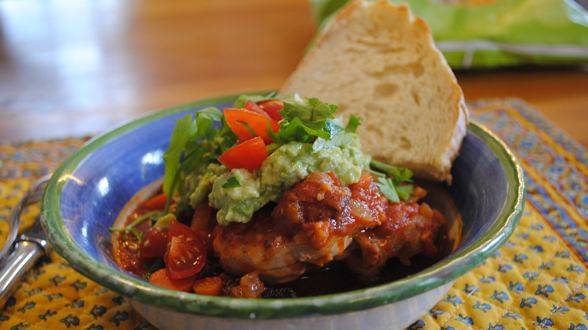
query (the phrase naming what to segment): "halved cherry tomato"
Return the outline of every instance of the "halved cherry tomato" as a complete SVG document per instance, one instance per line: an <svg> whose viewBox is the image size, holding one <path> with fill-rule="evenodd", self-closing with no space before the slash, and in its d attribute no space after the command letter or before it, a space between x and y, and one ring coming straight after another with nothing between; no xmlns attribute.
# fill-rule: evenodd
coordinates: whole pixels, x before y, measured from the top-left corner
<svg viewBox="0 0 588 330"><path fill-rule="evenodd" d="M195 281L193 287L193 291L198 294L214 296L219 296L222 292L222 280L220 276L211 276L213 277L208 277Z"/></svg>
<svg viewBox="0 0 588 330"><path fill-rule="evenodd" d="M247 101L244 107L246 109L254 112L264 116L265 117L270 118L269 114L263 110L262 109L259 105L251 101Z"/></svg>
<svg viewBox="0 0 588 330"><path fill-rule="evenodd" d="M264 160L269 156L265 145L263 141L260 137L255 137L230 148L227 150L218 158L221 163L231 169L238 168L242 168L250 170L255 170L261 167Z"/></svg>
<svg viewBox="0 0 588 330"><path fill-rule="evenodd" d="M262 138L264 142L271 143L272 141L268 131L270 129L275 132L277 132L279 128L279 124L267 116L262 115L258 113L244 109L225 109L224 114L227 124L241 142L248 140L256 135Z"/></svg>
<svg viewBox="0 0 588 330"><path fill-rule="evenodd" d="M206 261L206 245L203 239L189 227L177 221L172 221L169 227L168 236L168 243L166 252L164 258L168 275L173 280L186 278L197 274L203 267Z"/></svg>
<svg viewBox="0 0 588 330"><path fill-rule="evenodd" d="M143 205L147 208L151 210L164 210L167 198L166 193L162 193L151 198L144 202Z"/></svg>
<svg viewBox="0 0 588 330"><path fill-rule="evenodd" d="M195 281L195 277L192 277L176 280L171 279L168 275L166 269L161 269L154 272L149 278L149 282L155 285L168 289L173 290L184 291L189 292L193 285Z"/></svg>
<svg viewBox="0 0 588 330"><path fill-rule="evenodd" d="M279 100L273 99L272 100L268 100L262 101L258 103L259 108L260 108L269 115L269 117L273 119L273 120L280 121L284 117L278 112L284 108L283 102Z"/></svg>
<svg viewBox="0 0 588 330"><path fill-rule="evenodd" d="M168 234L167 230L162 229L155 227L151 227L146 233L141 243L141 256L145 258L158 257L162 257L165 253L167 248L168 238Z"/></svg>

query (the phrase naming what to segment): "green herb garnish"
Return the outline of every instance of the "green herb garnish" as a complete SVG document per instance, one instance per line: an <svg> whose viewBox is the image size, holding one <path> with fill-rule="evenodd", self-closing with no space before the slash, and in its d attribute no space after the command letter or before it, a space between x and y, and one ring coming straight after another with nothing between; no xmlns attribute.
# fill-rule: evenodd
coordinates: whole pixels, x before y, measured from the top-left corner
<svg viewBox="0 0 588 330"><path fill-rule="evenodd" d="M244 108L247 102L250 101L254 103L274 98L276 94L275 92L271 92L266 95L240 95L234 103L234 107L237 108Z"/></svg>
<svg viewBox="0 0 588 330"><path fill-rule="evenodd" d="M400 199L405 201L409 199L414 189L414 185L410 184L405 184L403 185L399 185L395 186L396 190L397 193Z"/></svg>
<svg viewBox="0 0 588 330"><path fill-rule="evenodd" d="M136 227L143 222L148 219L152 220L156 219L162 215L162 212L158 211L151 211L143 214L137 217L134 221L127 225L128 226L118 228L112 227L109 228L109 231L115 233L115 232L122 233L131 233L135 234L139 239L141 237L137 236Z"/></svg>
<svg viewBox="0 0 588 330"><path fill-rule="evenodd" d="M398 202L401 200L400 199L393 182L391 179L383 177L378 177L377 184L377 185L382 193L386 198L392 202Z"/></svg>
<svg viewBox="0 0 588 330"><path fill-rule="evenodd" d="M231 174L229 177L222 186L222 187L226 189L231 188L240 187L241 185L237 178L236 178L234 174Z"/></svg>
<svg viewBox="0 0 588 330"><path fill-rule="evenodd" d="M398 202L401 200L405 201L409 199L415 185L409 184L412 180L413 172L407 168L399 167L372 160L370 163L370 172L378 178L377 184L383 194L392 202Z"/></svg>
<svg viewBox="0 0 588 330"><path fill-rule="evenodd" d="M328 142L346 130L340 121L334 117L338 107L336 105L322 102L316 98L304 99L296 95L284 100L284 108L280 112L283 118L280 122L280 130L276 133L269 134L278 146L292 142L314 143L318 138ZM359 123L357 117L352 118L347 126L354 130ZM316 147L323 147L318 145Z"/></svg>
<svg viewBox="0 0 588 330"><path fill-rule="evenodd" d="M196 134L197 127L191 115L186 115L176 123L176 125L172 133L169 146L164 155L165 174L164 175L163 190L169 197L172 190L172 184L180 166L180 161L186 145L189 140Z"/></svg>
<svg viewBox="0 0 588 330"><path fill-rule="evenodd" d="M354 115L351 115L345 128L345 131L348 132L355 133L358 127L361 123L361 119L358 117Z"/></svg>
<svg viewBox="0 0 588 330"><path fill-rule="evenodd" d="M403 182L412 182L413 173L410 169L391 165L383 163L378 161L372 160L370 163L370 167L374 170L379 171L384 173L393 179L395 184Z"/></svg>

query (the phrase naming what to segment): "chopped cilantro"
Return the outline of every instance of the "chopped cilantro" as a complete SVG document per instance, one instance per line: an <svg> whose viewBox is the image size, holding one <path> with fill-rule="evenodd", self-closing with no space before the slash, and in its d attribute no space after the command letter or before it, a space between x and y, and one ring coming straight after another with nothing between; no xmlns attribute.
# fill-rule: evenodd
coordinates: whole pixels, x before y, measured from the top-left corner
<svg viewBox="0 0 588 330"><path fill-rule="evenodd" d="M394 183L397 184L403 182L411 182L412 180L413 173L410 169L391 165L383 163L378 161L372 160L370 163L370 167L374 170L385 173L386 174L393 179Z"/></svg>
<svg viewBox="0 0 588 330"><path fill-rule="evenodd" d="M255 103L275 97L276 93L275 92L271 92L266 95L240 95L234 103L234 107L237 108L243 108L248 101L254 102Z"/></svg>
<svg viewBox="0 0 588 330"><path fill-rule="evenodd" d="M399 185L395 186L396 190L397 193L400 199L405 201L409 199L414 189L414 185L410 184L402 184L404 185Z"/></svg>
<svg viewBox="0 0 588 330"><path fill-rule="evenodd" d="M351 115L349 118L347 125L345 128L345 131L348 132L355 133L358 127L361 123L361 118L358 117L354 115Z"/></svg>
<svg viewBox="0 0 588 330"><path fill-rule="evenodd" d="M237 178L236 179L235 175L231 174L230 176L225 182L222 186L222 187L226 189L231 188L240 187L241 185Z"/></svg>
<svg viewBox="0 0 588 330"><path fill-rule="evenodd" d="M398 202L400 201L399 196L397 192L393 182L391 179L383 177L378 177L377 184L377 185L382 193L386 198L392 202Z"/></svg>
<svg viewBox="0 0 588 330"><path fill-rule="evenodd" d="M400 184L403 183L412 182L412 178L413 174L411 170L407 168L393 166L378 161L372 160L370 163L370 172L377 177L378 182L377 184L383 194L392 202L399 202L401 199L405 201L409 199L414 187L412 184Z"/></svg>

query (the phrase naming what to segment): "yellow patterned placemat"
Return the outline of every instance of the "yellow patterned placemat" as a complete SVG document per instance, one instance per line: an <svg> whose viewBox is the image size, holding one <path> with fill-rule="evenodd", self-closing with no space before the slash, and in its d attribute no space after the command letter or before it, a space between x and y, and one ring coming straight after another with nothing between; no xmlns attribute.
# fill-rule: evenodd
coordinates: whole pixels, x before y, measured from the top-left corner
<svg viewBox="0 0 588 330"><path fill-rule="evenodd" d="M583 147L567 137L519 100L497 100L471 104L472 118L490 128L505 140L523 163L527 182L527 200L524 213L519 226L506 244L483 264L460 278L446 296L424 317L412 325L410 329L531 329L542 328L579 330L588 328L588 282L586 278L588 259L588 155ZM151 327L133 311L126 299L77 273L55 253L51 258L30 273L0 316L0 329L51 329L68 328L99 329L121 328L126 329L141 329ZM83 138L13 144L0 144L0 219L8 217L11 210L32 182L57 166L65 157L83 144ZM35 219L38 209L33 208L25 215L25 226ZM0 243L5 235L5 228L0 221Z"/></svg>

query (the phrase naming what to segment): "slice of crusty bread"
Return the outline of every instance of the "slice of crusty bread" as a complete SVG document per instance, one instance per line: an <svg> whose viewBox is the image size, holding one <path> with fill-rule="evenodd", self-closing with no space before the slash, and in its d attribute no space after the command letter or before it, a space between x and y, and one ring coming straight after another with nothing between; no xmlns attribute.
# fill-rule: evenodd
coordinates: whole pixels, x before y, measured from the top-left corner
<svg viewBox="0 0 588 330"><path fill-rule="evenodd" d="M406 5L396 6L385 0L371 2L353 1L344 7L331 20L317 38L314 45L282 88L280 94L298 93L303 96L319 98L323 101L338 104L340 113L344 116L354 114L364 119L359 131L364 149L376 159L411 168L418 177L451 182L451 163L456 156L466 131L467 113L462 92L451 70L440 52L436 49L428 27L422 19L413 17Z"/></svg>

